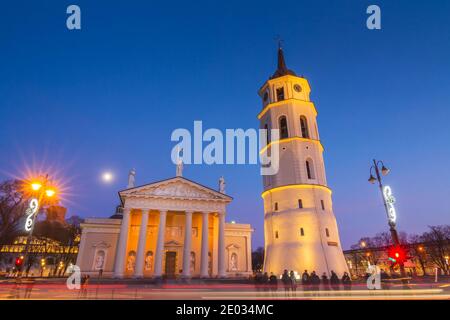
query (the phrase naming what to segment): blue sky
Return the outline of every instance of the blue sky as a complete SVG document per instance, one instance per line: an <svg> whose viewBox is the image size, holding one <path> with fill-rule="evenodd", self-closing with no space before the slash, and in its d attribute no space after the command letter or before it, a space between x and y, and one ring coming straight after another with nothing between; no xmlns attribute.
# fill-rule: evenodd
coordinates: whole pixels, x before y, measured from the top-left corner
<svg viewBox="0 0 450 320"><path fill-rule="evenodd" d="M361 237L386 230L386 218L378 190L367 182L370 161L374 157L384 160L392 171L385 181L392 186L397 200L399 230L421 233L428 225L449 224L450 210L449 130L450 74L450 25L448 21L450 1L412 3L407 1L286 1L282 4L271 1L226 1L164 2L134 1L12 1L3 4L0 28L0 179L20 176L25 169L38 166L49 167L69 186L64 202L70 213L85 216L110 216L118 202L117 191L125 186L128 170L134 166L137 171L136 183L141 184L174 176L175 169L170 160L171 132L177 128L193 129L193 120L202 120L204 128L256 128L261 105L256 92L276 68L276 35L283 37L287 66L308 79L312 88L311 98L316 104L329 186L333 189L334 211L339 224L343 247L347 248ZM216 188L219 176L224 175L227 181L227 191L234 199L227 218L251 224L255 227L254 247L263 245L262 183L258 166L185 165L185 177ZM66 8L71 4L80 5L82 13L82 31L70 31L65 28ZM366 7L377 3L382 9L382 30L370 31L365 27ZM116 173L116 181L108 186L98 178L105 169Z"/></svg>

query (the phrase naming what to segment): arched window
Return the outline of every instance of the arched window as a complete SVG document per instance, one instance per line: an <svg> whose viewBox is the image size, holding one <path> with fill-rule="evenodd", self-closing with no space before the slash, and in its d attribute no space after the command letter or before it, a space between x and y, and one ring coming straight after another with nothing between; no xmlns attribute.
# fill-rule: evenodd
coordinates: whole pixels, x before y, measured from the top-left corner
<svg viewBox="0 0 450 320"><path fill-rule="evenodd" d="M277 101L281 101L285 99L284 90L284 88L282 87L276 89Z"/></svg>
<svg viewBox="0 0 450 320"><path fill-rule="evenodd" d="M288 132L287 121L285 116L283 116L279 118L279 125L280 135L280 139L283 139L288 138Z"/></svg>
<svg viewBox="0 0 450 320"><path fill-rule="evenodd" d="M301 116L300 119L301 133L303 138L310 138L309 133L307 120L305 116Z"/></svg>
<svg viewBox="0 0 450 320"><path fill-rule="evenodd" d="M274 210L277 211L278 211L278 202L275 202L274 205Z"/></svg>
<svg viewBox="0 0 450 320"><path fill-rule="evenodd" d="M308 179L315 179L314 168L312 159L307 159L306 162L306 167L307 175Z"/></svg>
<svg viewBox="0 0 450 320"><path fill-rule="evenodd" d="M330 229L326 228L325 227L326 237L329 237L330 236L329 231L329 230Z"/></svg>
<svg viewBox="0 0 450 320"><path fill-rule="evenodd" d="M151 251L147 251L145 258L145 260L144 269L147 270L147 271L152 269L153 261L153 252Z"/></svg>
<svg viewBox="0 0 450 320"><path fill-rule="evenodd" d="M263 99L264 103L267 103L269 98L269 94L268 90L266 90L263 95Z"/></svg>
<svg viewBox="0 0 450 320"><path fill-rule="evenodd" d="M266 125L265 123L264 128L266 131L266 144L268 145L270 142L270 136L269 127L267 123Z"/></svg>
<svg viewBox="0 0 450 320"><path fill-rule="evenodd" d="M303 204L302 199L298 199L298 208L302 209L303 208Z"/></svg>

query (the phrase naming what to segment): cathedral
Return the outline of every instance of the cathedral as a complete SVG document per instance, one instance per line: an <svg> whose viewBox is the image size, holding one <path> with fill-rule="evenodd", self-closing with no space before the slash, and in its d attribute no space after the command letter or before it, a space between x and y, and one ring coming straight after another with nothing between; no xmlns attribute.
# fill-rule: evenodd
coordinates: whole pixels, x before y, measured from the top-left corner
<svg viewBox="0 0 450 320"><path fill-rule="evenodd" d="M118 278L131 277L135 278L152 277L242 277L252 274L251 253L251 237L253 230L249 224L225 223L227 205L233 200L225 191L224 178L219 179L219 188L216 190L182 177L182 163L178 163L176 177L135 187L135 172L131 170L127 189L119 191L120 211L109 219L87 219L82 225L82 233L77 264L83 273L101 274ZM332 206L332 191L327 185L323 155L324 149L319 136L316 107L310 100L310 87L308 81L287 68L281 46L278 50L278 66L275 72L258 91L262 101L262 109L259 113L260 129L270 130L279 129L279 137L267 137L267 144L259 153L269 156L273 146L277 145L279 152L279 169L277 173L263 176L264 228L265 249L264 272L281 275L285 269L300 274L305 270L330 276L332 270L340 277L348 270L340 242L338 228Z"/></svg>
<svg viewBox="0 0 450 320"><path fill-rule="evenodd" d="M121 204L117 213L109 218L86 219L82 225L82 232L77 263L83 274L101 275L105 277L126 278L138 278L179 277L185 278L198 277L204 278L215 277L247 277L252 273L251 256L251 235L253 231L250 225L225 222L227 206L233 199L225 193L225 180L220 178L218 191L182 177L182 168L178 164L176 177L135 187L135 170L130 171L128 188L119 192L119 199Z"/></svg>
<svg viewBox="0 0 450 320"><path fill-rule="evenodd" d="M279 129L279 139L272 141L269 135L267 147L260 152L268 152L275 143L279 148L279 170L275 175L263 176L264 227L265 251L264 271L282 275L284 269L301 274L306 270L310 273L314 271L321 276L325 272L329 277L332 270L340 276L348 270L341 246L338 229L332 206L331 190L327 185L323 155L324 149L320 139L316 118L317 112L315 105L310 100L310 87L306 78L297 76L295 72L287 68L281 45L278 50L278 65L276 71L258 91L262 101L262 109L258 115L261 129Z"/></svg>

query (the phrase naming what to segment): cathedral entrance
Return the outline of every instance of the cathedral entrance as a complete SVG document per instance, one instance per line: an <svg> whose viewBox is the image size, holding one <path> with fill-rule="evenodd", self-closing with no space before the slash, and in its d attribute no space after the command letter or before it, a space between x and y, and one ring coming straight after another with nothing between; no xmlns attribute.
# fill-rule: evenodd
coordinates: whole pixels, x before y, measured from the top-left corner
<svg viewBox="0 0 450 320"><path fill-rule="evenodd" d="M165 271L165 275L168 277L175 277L176 265L176 252L174 251L168 251L166 252Z"/></svg>

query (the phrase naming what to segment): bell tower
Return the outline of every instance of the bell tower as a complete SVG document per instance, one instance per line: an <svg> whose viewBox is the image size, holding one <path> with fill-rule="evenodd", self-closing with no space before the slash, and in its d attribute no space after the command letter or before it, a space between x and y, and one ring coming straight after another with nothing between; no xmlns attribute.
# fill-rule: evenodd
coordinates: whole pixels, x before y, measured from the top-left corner
<svg viewBox="0 0 450 320"><path fill-rule="evenodd" d="M337 225L332 206L331 190L327 185L323 156L324 149L320 140L317 122L317 112L314 103L310 101L310 87L308 81L286 67L282 46L278 47L278 65L276 71L258 91L262 101L262 109L258 116L261 129L278 129L280 138L273 141L268 136L268 145L261 152L270 152L271 145L278 144L279 150L279 170L275 175L263 176L263 184L265 251L264 271L280 274L286 269L295 271L300 274L307 270L310 274L313 270L320 276L325 272L329 277L332 270L340 277L348 270L341 247Z"/></svg>

